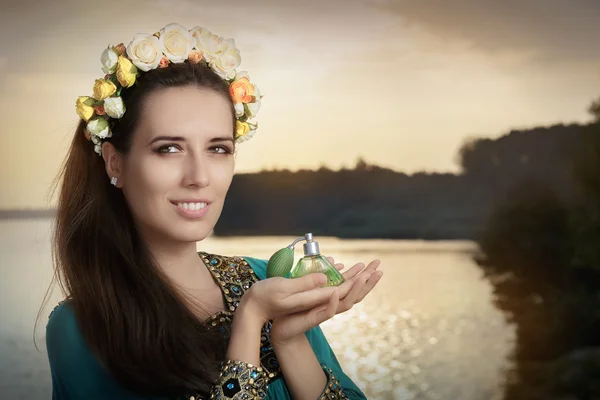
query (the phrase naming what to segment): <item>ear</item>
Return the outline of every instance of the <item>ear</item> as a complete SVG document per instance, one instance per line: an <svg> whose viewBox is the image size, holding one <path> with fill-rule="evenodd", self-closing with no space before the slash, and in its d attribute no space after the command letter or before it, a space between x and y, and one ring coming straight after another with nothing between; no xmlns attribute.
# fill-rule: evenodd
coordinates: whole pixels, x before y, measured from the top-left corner
<svg viewBox="0 0 600 400"><path fill-rule="evenodd" d="M124 176L123 171L123 159L122 155L118 152L112 144L108 142L104 142L102 145L102 156L105 162L105 168L109 179L112 179L113 177L117 178L117 182L116 187L122 188L124 183L123 180Z"/></svg>

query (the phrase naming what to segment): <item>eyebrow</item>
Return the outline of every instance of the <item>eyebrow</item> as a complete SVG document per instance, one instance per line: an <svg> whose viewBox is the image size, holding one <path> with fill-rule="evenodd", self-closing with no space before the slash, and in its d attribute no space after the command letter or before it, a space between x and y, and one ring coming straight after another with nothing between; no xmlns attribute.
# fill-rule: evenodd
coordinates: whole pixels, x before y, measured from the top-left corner
<svg viewBox="0 0 600 400"><path fill-rule="evenodd" d="M149 144L150 145L154 143L162 140L163 141L174 141L178 142L185 141L185 138L180 136L157 136L150 141ZM234 142L234 139L231 137L214 137L210 139L209 143L227 141Z"/></svg>

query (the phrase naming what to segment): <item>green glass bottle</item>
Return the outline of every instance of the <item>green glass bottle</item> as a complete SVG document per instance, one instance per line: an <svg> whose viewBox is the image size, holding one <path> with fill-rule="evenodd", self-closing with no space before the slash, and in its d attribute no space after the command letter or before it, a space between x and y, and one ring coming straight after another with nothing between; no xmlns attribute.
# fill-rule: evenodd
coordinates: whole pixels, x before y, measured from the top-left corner
<svg viewBox="0 0 600 400"><path fill-rule="evenodd" d="M341 273L322 255L320 254L318 242L313 241L313 237L311 233L307 233L305 236L306 241L303 245L304 249L304 257L300 259L290 273L290 278L297 278L310 273L323 273L327 276L328 282L325 286L338 286L344 282L345 280Z"/></svg>

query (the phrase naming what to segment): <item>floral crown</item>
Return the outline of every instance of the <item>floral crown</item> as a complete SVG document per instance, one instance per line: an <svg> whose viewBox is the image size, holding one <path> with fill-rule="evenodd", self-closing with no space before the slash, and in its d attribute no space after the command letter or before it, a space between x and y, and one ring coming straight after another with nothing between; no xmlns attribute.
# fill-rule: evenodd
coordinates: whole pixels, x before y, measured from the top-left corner
<svg viewBox="0 0 600 400"><path fill-rule="evenodd" d="M229 84L229 91L235 106L236 118L236 126L235 141L240 143L249 139L254 135L258 125L254 120L261 104L261 97L258 87L251 83L246 71L236 71L241 62L240 53L236 47L233 39L225 39L200 26L189 30L178 24L172 23L153 34L136 34L127 47L122 43L116 46L110 46L101 54L102 71L107 75L95 81L92 97L84 96L79 97L76 102L76 112L87 124L85 132L86 138L93 142L95 152L101 155L101 141L112 136L111 123L121 118L127 111L121 95L122 90L134 86L138 77L144 72L159 68L167 68L170 64L187 62L193 64L204 63Z"/></svg>

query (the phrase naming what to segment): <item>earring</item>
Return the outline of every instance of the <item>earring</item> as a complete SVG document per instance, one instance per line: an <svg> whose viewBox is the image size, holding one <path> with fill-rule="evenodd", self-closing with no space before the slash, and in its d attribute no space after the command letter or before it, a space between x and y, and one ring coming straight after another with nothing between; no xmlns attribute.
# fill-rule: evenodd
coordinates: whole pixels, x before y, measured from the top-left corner
<svg viewBox="0 0 600 400"><path fill-rule="evenodd" d="M112 177L110 183L115 186L116 186L117 182L117 178L116 177Z"/></svg>

